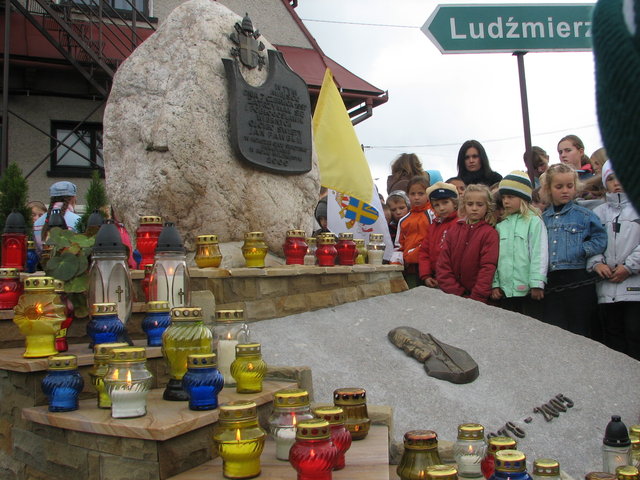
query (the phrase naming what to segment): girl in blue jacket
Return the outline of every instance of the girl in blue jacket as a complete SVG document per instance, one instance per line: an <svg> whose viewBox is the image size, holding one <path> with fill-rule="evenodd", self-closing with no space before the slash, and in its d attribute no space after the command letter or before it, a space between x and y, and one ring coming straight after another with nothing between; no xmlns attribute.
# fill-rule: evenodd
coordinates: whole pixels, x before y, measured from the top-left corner
<svg viewBox="0 0 640 480"><path fill-rule="evenodd" d="M502 308L541 319L542 313L540 302L543 298L548 264L548 255L547 232L539 213L531 204L532 185L527 174L522 171L513 171L500 182L499 189L504 209L504 218L496 227L500 237L500 244L498 265L494 278L491 298Z"/></svg>
<svg viewBox="0 0 640 480"><path fill-rule="evenodd" d="M594 276L590 275L586 269L588 258L606 251L607 235L600 220L591 210L577 205L574 201L577 191L578 175L574 168L565 164L555 164L549 168L543 177L541 194L550 203L541 216L547 229L549 257L547 289L545 293L544 321L583 336L601 336L601 332L594 331L597 305Z"/></svg>

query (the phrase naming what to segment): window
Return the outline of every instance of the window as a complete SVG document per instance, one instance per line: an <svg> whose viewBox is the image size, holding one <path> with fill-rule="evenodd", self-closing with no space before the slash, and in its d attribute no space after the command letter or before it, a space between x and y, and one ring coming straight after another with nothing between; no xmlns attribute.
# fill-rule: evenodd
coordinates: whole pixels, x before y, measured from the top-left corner
<svg viewBox="0 0 640 480"><path fill-rule="evenodd" d="M92 170L96 168L104 169L102 135L102 124L96 123L85 123L75 130L76 122L53 121L52 125L51 142L51 166L48 176L74 176L79 177L90 176Z"/></svg>

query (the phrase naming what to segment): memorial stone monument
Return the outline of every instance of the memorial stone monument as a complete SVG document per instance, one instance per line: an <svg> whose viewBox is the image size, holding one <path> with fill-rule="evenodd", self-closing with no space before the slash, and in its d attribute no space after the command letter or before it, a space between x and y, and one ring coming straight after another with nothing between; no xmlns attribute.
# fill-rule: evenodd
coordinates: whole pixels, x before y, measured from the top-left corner
<svg viewBox="0 0 640 480"><path fill-rule="evenodd" d="M279 53L250 23L259 24L259 19L241 18L221 4L207 0L191 0L176 8L154 34L141 45L118 69L104 116L104 149L107 190L114 206L130 231L134 231L140 215L158 215L177 224L187 246L192 249L196 234L217 233L221 242L242 240L244 232L263 231L270 251L280 252L286 230L299 227L310 233L313 227L313 211L320 191L317 161L311 150L311 114L308 93L303 80L290 70Z"/></svg>

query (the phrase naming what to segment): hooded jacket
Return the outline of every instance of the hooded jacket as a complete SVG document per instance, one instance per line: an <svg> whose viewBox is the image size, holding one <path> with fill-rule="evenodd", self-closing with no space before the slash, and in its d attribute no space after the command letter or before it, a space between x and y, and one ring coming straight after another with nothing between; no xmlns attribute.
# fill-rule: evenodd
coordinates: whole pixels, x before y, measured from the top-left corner
<svg viewBox="0 0 640 480"><path fill-rule="evenodd" d="M396 237L396 251L392 261L398 257L398 253L402 251L402 262L404 265L413 264L418 264L418 257L419 247L426 237L432 220L432 213L430 201L419 207L412 207L409 213L399 220Z"/></svg>
<svg viewBox="0 0 640 480"><path fill-rule="evenodd" d="M491 293L493 280L497 265L499 253L499 235L494 228L483 220L473 224L466 223L465 219L459 219L449 231L442 250L438 259L436 270L436 278L439 286L444 292L469 298L486 303Z"/></svg>
<svg viewBox="0 0 640 480"><path fill-rule="evenodd" d="M607 264L612 270L618 265L623 265L631 274L626 280L620 283L615 283L605 280L597 283L598 303L609 303L625 301L640 301L640 217L625 193L606 193L606 203L596 208L594 212L601 220L606 230L608 239L607 247L603 254L594 255L588 259L587 268L591 272L598 263Z"/></svg>
<svg viewBox="0 0 640 480"><path fill-rule="evenodd" d="M436 217L430 227L426 238L421 244L418 257L419 271L419 276L421 280L431 277L435 277L435 273L437 261L444 244L449 229L455 225L458 219L457 211L444 218Z"/></svg>

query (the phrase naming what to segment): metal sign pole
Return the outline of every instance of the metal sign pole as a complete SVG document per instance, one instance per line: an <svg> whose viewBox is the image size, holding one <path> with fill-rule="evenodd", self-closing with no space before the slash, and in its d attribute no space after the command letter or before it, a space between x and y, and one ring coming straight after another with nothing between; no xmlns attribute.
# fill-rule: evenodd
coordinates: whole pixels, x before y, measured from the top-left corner
<svg viewBox="0 0 640 480"><path fill-rule="evenodd" d="M525 72L524 61L524 55L528 52L514 52L514 54L517 58L522 111L524 133L525 147L524 161L530 180L534 186L534 174L532 158L532 146L530 125L528 103Z"/></svg>

